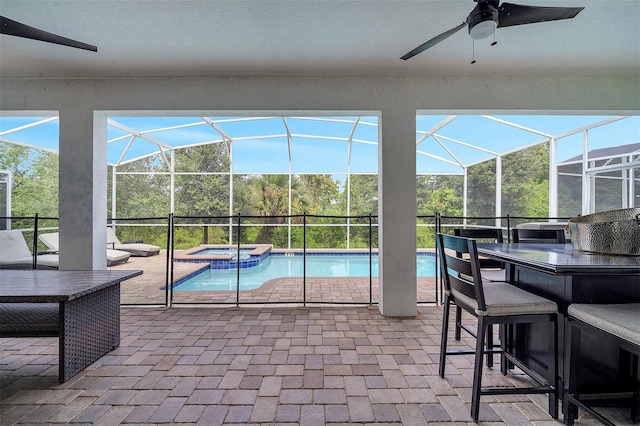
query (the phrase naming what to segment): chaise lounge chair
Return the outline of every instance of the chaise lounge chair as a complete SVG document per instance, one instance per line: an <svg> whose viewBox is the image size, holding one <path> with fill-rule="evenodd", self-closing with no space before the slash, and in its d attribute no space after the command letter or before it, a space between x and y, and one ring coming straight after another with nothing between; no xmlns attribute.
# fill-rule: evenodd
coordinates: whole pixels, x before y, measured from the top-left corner
<svg viewBox="0 0 640 426"><path fill-rule="evenodd" d="M130 253L125 251L111 249L107 249L107 266L111 266L122 263L127 262L130 256ZM51 251L57 253L59 252L59 233L48 233L46 234L39 234L38 239Z"/></svg>
<svg viewBox="0 0 640 426"><path fill-rule="evenodd" d="M21 231L17 230L2 230L0 233L0 269L33 269L33 262L34 258ZM52 254L46 254L42 255L37 255L36 259L37 269L57 269L59 265L59 256Z"/></svg>
<svg viewBox="0 0 640 426"><path fill-rule="evenodd" d="M161 248L155 245L147 244L140 242L129 242L121 243L112 227L107 227L107 244L114 249L129 252L133 256L147 257L159 254Z"/></svg>

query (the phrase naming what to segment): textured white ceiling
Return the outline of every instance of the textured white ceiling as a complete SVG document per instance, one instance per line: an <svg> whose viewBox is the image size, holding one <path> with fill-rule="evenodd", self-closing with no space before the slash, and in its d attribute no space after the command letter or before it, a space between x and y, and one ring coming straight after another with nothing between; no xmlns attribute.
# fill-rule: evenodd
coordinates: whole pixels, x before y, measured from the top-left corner
<svg viewBox="0 0 640 426"><path fill-rule="evenodd" d="M585 6L575 19L497 29L497 46L490 47L488 41L476 42L475 52L477 63L471 66L472 43L465 28L442 43L407 61L399 60L401 56L423 42L461 23L476 3L471 0L314 0L149 0L127 1L105 0L0 0L0 14L23 23L98 46L97 53L4 35L0 36L0 77L141 77L164 76L465 76L535 76L640 75L640 0L511 0L512 3L545 6Z"/></svg>

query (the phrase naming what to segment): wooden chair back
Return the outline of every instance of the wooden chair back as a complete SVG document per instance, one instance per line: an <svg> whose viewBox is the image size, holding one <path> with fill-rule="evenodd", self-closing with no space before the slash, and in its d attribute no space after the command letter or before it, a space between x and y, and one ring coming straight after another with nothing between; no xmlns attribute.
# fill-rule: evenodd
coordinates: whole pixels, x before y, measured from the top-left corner
<svg viewBox="0 0 640 426"><path fill-rule="evenodd" d="M445 290L451 293L456 304L464 304L473 309L486 310L482 281L476 241L473 239L442 234L437 234L437 249L440 260L441 269L444 282Z"/></svg>
<svg viewBox="0 0 640 426"><path fill-rule="evenodd" d="M512 230L512 243L535 243L558 244L565 244L566 242L564 230L558 229L534 229L516 228Z"/></svg>

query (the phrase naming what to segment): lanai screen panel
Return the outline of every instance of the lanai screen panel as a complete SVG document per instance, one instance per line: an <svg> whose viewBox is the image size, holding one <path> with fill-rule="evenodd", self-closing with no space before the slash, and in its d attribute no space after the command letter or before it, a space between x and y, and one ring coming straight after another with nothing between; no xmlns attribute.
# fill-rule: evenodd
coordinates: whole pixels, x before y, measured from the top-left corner
<svg viewBox="0 0 640 426"><path fill-rule="evenodd" d="M602 121L611 116L598 116L590 115L586 116L578 115L497 115L492 117L537 131L551 135L558 135Z"/></svg>
<svg viewBox="0 0 640 426"><path fill-rule="evenodd" d="M278 137L276 138L259 138L234 141L232 145L233 171L235 173L253 174L268 173L287 174L289 171L289 150L287 141L285 137Z"/></svg>
<svg viewBox="0 0 640 426"><path fill-rule="evenodd" d="M58 152L59 148L59 120L55 117L40 116L36 117L23 117L19 116L15 117L1 117L0 122L0 141L5 140L41 149Z"/></svg>
<svg viewBox="0 0 640 426"><path fill-rule="evenodd" d="M221 142L223 138L220 133L201 117L169 117L166 122L163 118L162 121L155 118L157 129L145 134L155 139L177 148L186 146L203 144Z"/></svg>
<svg viewBox="0 0 640 426"><path fill-rule="evenodd" d="M589 151L597 149L606 148L636 143L640 142L640 117L636 116L626 118L622 120L589 130L588 135Z"/></svg>
<svg viewBox="0 0 640 426"><path fill-rule="evenodd" d="M338 140L297 137L292 138L292 173L308 173L329 174L345 172L347 169L347 160L348 146L346 141Z"/></svg>
<svg viewBox="0 0 640 426"><path fill-rule="evenodd" d="M437 159L418 153L416 157L416 173L419 175L448 174L464 174L464 168L458 165L447 163Z"/></svg>
<svg viewBox="0 0 640 426"><path fill-rule="evenodd" d="M377 145L359 142L353 142L352 147L350 173L359 173L378 174L378 149Z"/></svg>

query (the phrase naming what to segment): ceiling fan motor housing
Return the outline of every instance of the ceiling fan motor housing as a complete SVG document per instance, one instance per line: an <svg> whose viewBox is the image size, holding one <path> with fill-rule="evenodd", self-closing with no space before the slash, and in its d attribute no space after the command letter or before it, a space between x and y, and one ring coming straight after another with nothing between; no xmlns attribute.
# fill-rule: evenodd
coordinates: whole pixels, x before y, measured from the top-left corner
<svg viewBox="0 0 640 426"><path fill-rule="evenodd" d="M492 34L496 27L498 22L498 6L499 2L496 0L489 0L485 1L478 1L478 3L469 15L467 19L468 25L468 32L473 39L481 39L487 37Z"/></svg>

